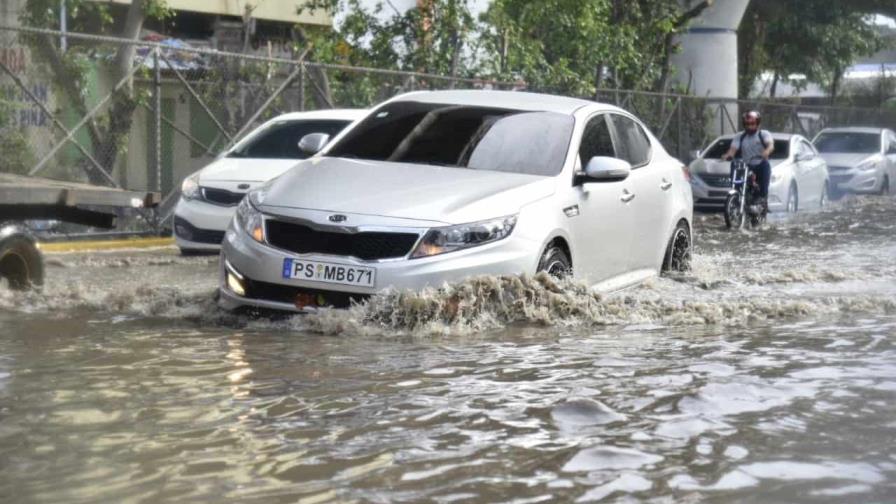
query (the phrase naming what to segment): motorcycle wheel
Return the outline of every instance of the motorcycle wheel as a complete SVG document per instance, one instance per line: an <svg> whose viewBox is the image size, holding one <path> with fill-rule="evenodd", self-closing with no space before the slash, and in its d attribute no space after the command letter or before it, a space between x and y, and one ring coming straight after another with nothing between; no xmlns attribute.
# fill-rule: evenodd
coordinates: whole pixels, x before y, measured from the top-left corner
<svg viewBox="0 0 896 504"><path fill-rule="evenodd" d="M738 229L742 227L744 218L744 214L741 209L740 198L739 194L734 193L727 196L725 203L724 212L725 224L728 229L734 228Z"/></svg>

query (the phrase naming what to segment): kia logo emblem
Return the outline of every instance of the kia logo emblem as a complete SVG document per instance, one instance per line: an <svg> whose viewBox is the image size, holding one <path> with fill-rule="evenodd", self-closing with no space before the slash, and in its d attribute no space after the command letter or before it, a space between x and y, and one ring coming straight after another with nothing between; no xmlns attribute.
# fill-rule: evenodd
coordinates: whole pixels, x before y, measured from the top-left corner
<svg viewBox="0 0 896 504"><path fill-rule="evenodd" d="M332 222L336 223L340 222L343 222L347 220L347 216L340 214L333 214L335 215L331 215L327 218Z"/></svg>

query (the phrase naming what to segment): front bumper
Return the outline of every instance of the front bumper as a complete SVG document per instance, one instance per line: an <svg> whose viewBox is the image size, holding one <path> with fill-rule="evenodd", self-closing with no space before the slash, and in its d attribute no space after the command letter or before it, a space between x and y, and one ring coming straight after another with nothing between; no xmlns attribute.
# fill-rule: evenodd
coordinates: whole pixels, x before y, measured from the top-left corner
<svg viewBox="0 0 896 504"><path fill-rule="evenodd" d="M706 212L718 212L723 211L727 196L730 189L730 185L724 186L716 184L712 185L708 184L701 178L699 174L692 174L691 181L691 186L693 197L695 210Z"/></svg>
<svg viewBox="0 0 896 504"><path fill-rule="evenodd" d="M480 275L512 275L535 272L542 244L527 240L515 233L503 240L481 246L431 257L415 259L400 258L377 261L364 261L349 257L320 254L299 254L258 243L239 230L231 227L226 232L222 247L219 283L220 287L219 305L225 309L232 310L242 307L250 307L297 312L303 311L294 300L301 294L315 299L317 305L345 306L353 300L360 300L386 289L410 290L417 291L427 287L435 287ZM376 282L374 287L340 285L315 281L282 278L283 262L287 258L297 258L356 266L376 268ZM242 276L249 287L243 296L238 294L228 287L227 276L228 267Z"/></svg>
<svg viewBox="0 0 896 504"><path fill-rule="evenodd" d="M846 170L831 170L829 176L832 189L842 192L861 193L874 193L880 190L883 178L880 175L878 170L858 170L854 168Z"/></svg>
<svg viewBox="0 0 896 504"><path fill-rule="evenodd" d="M175 209L173 227L176 244L179 248L187 250L205 250L216 251L220 249L220 245L226 230L233 217L236 207L217 205L199 200L185 200L181 197Z"/></svg>

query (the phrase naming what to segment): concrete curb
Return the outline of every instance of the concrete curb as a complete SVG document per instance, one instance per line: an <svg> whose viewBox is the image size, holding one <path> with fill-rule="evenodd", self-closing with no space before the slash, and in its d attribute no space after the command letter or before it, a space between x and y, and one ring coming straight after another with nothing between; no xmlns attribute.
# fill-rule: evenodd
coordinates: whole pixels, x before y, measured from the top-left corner
<svg viewBox="0 0 896 504"><path fill-rule="evenodd" d="M173 246L175 242L173 238L169 237L153 237L149 238L122 239L118 240L86 241L52 242L39 243L38 248L43 252L76 252L146 248Z"/></svg>

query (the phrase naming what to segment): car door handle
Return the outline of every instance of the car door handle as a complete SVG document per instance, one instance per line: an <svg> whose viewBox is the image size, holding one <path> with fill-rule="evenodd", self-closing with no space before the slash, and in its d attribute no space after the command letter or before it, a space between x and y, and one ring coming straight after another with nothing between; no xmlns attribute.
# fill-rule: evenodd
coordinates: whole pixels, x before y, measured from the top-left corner
<svg viewBox="0 0 896 504"><path fill-rule="evenodd" d="M674 184L664 179L660 185L661 190L665 191L669 190L672 186Z"/></svg>
<svg viewBox="0 0 896 504"><path fill-rule="evenodd" d="M622 196L620 197L621 201L627 203L634 199L635 198L635 194L634 193L630 193L628 190L624 190Z"/></svg>

